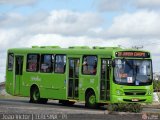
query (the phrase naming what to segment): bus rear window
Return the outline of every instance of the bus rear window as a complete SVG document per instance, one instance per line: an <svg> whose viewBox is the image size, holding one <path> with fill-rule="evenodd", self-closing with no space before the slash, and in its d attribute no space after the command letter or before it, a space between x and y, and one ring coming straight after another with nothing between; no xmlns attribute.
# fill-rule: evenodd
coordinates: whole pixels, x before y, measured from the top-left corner
<svg viewBox="0 0 160 120"><path fill-rule="evenodd" d="M39 55L37 54L29 54L27 57L27 71L30 72L37 72L39 69Z"/></svg>
<svg viewBox="0 0 160 120"><path fill-rule="evenodd" d="M8 70L11 71L13 70L14 58L14 54L13 53L9 53L8 56Z"/></svg>

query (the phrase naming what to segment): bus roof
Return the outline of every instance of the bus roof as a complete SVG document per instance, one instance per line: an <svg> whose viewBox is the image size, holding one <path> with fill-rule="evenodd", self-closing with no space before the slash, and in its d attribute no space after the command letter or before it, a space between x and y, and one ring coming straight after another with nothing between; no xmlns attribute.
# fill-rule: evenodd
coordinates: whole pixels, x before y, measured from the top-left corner
<svg viewBox="0 0 160 120"><path fill-rule="evenodd" d="M66 48L61 48L58 46L32 46L32 48L14 48L8 49L8 52L25 54L30 53L43 53L54 54L52 53L57 54L67 54L76 55L89 54L93 55L96 54L107 55L112 56L115 52L122 51L139 51L148 52L148 51L132 49L123 49L119 47L102 47L96 46L91 48L87 46L73 46Z"/></svg>

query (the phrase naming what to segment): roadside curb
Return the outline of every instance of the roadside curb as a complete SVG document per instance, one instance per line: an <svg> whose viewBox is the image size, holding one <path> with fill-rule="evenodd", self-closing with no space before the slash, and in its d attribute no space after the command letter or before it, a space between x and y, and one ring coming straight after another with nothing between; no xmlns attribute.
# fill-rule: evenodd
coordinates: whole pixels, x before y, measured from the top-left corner
<svg viewBox="0 0 160 120"><path fill-rule="evenodd" d="M113 115L137 115L150 114L156 114L160 115L160 113L158 112L154 112L150 111L152 112L147 111L143 111L139 113L125 112L120 112L110 111L112 112L108 112L108 114ZM107 114L106 112L105 114Z"/></svg>
<svg viewBox="0 0 160 120"><path fill-rule="evenodd" d="M109 114L114 115L129 115L127 114L134 115L141 115L143 113L138 113L126 112L120 112L113 111L109 112Z"/></svg>

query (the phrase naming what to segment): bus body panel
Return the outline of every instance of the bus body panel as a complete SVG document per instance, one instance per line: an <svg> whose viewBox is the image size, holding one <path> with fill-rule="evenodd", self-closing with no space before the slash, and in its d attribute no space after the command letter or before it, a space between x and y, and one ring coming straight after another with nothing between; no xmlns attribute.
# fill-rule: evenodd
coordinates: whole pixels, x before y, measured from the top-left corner
<svg viewBox="0 0 160 120"><path fill-rule="evenodd" d="M14 95L14 89L13 84L14 86L13 81L13 75L14 77L13 72L9 71L5 73L7 74L6 78L6 82L5 86L6 88L6 92L12 95Z"/></svg>

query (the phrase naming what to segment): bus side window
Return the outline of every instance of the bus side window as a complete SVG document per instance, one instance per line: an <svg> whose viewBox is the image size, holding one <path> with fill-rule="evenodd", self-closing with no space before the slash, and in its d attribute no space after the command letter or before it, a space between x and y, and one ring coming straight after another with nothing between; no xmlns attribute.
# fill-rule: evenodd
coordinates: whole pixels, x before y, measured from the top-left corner
<svg viewBox="0 0 160 120"><path fill-rule="evenodd" d="M81 65L83 65L82 69L82 73L88 75L95 75L97 71L97 56L84 56L83 59L83 64Z"/></svg>
<svg viewBox="0 0 160 120"><path fill-rule="evenodd" d="M27 71L30 72L38 72L39 68L39 55L37 54L28 54L27 57Z"/></svg>
<svg viewBox="0 0 160 120"><path fill-rule="evenodd" d="M13 70L14 58L14 54L13 53L9 53L8 56L8 71L12 71Z"/></svg>
<svg viewBox="0 0 160 120"><path fill-rule="evenodd" d="M52 55L50 54L45 54L41 55L41 60L40 71L46 73L51 73L53 70L52 59Z"/></svg>
<svg viewBox="0 0 160 120"><path fill-rule="evenodd" d="M64 55L56 55L55 58L55 62L53 63L55 63L54 67L55 71L55 73L64 73L65 72L66 62L66 56Z"/></svg>

